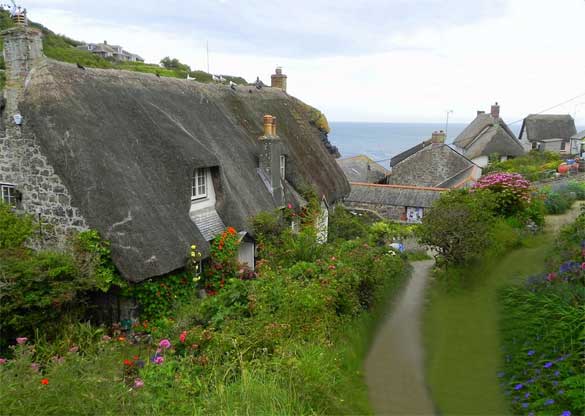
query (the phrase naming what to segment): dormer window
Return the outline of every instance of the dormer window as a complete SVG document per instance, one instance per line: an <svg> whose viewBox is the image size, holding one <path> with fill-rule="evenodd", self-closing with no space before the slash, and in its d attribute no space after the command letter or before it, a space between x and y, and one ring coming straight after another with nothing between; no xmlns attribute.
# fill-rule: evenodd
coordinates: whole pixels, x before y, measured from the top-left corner
<svg viewBox="0 0 585 416"><path fill-rule="evenodd" d="M193 171L192 182L192 195L191 199L193 200L205 198L207 197L208 193L207 175L206 168L197 168Z"/></svg>
<svg viewBox="0 0 585 416"><path fill-rule="evenodd" d="M286 170L286 158L284 155L280 155L280 175L281 179L285 180Z"/></svg>
<svg viewBox="0 0 585 416"><path fill-rule="evenodd" d="M16 207L17 205L17 197L16 190L14 185L6 184L0 184L0 186L1 200L5 203L11 206Z"/></svg>

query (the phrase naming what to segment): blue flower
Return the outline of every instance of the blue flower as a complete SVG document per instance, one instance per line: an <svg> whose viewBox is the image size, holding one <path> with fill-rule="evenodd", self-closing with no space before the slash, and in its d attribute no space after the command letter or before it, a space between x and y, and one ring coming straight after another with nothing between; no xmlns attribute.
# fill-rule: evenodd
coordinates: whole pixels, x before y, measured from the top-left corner
<svg viewBox="0 0 585 416"><path fill-rule="evenodd" d="M566 410L562 412L561 416L571 416L571 411L567 410Z"/></svg>
<svg viewBox="0 0 585 416"><path fill-rule="evenodd" d="M566 392L562 389L558 391L558 394L561 395L565 393Z"/></svg>
<svg viewBox="0 0 585 416"><path fill-rule="evenodd" d="M554 376L558 377L560 374L560 370L559 372L558 370L554 372Z"/></svg>
<svg viewBox="0 0 585 416"><path fill-rule="evenodd" d="M545 401L545 403L544 403L546 406L554 404L554 399L547 399L549 400Z"/></svg>
<svg viewBox="0 0 585 416"><path fill-rule="evenodd" d="M523 388L524 387L523 384L520 383L518 384L514 387L514 390L519 390Z"/></svg>
<svg viewBox="0 0 585 416"><path fill-rule="evenodd" d="M527 403L522 403L521 406L522 404L522 408L526 408L530 405Z"/></svg>
<svg viewBox="0 0 585 416"><path fill-rule="evenodd" d="M529 351L528 351L527 355L530 356L534 355L535 354L535 350L531 350Z"/></svg>
<svg viewBox="0 0 585 416"><path fill-rule="evenodd" d="M529 398L530 396L530 392L527 392L524 396L525 398Z"/></svg>
<svg viewBox="0 0 585 416"><path fill-rule="evenodd" d="M558 380L557 382L556 380L552 382L553 386L557 386L558 384Z"/></svg>
<svg viewBox="0 0 585 416"><path fill-rule="evenodd" d="M553 366L553 362L547 362L544 366L544 368L549 368Z"/></svg>

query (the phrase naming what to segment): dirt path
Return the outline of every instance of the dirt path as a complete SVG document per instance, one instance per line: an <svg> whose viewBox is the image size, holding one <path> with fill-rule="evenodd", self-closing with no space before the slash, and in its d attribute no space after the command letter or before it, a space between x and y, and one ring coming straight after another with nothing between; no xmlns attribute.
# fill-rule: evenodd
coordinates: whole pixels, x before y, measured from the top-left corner
<svg viewBox="0 0 585 416"><path fill-rule="evenodd" d="M573 205L571 209L564 214L558 215L550 215L546 217L546 231L550 233L555 234L559 231L561 227L574 221L581 212L581 207L585 206L585 201L578 201Z"/></svg>
<svg viewBox="0 0 585 416"><path fill-rule="evenodd" d="M421 331L421 319L424 303L424 290L433 261L428 260L413 263L414 270L411 278L398 303L394 305L386 320L380 328L365 362L366 382L368 386L371 404L377 415L430 415L435 413L424 378L424 362Z"/></svg>

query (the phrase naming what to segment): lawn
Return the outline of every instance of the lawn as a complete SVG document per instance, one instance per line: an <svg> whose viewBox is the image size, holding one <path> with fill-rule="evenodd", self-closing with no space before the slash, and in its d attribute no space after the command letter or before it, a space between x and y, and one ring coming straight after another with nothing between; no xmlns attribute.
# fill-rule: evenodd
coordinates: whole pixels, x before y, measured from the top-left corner
<svg viewBox="0 0 585 416"><path fill-rule="evenodd" d="M424 334L427 351L427 375L434 402L443 414L508 414L508 405L500 387L496 374L501 358L500 348L501 342L498 330L498 304L497 291L503 285L517 280L521 277L541 271L544 267L544 259L551 241L549 236L542 236L531 241L529 246L514 251L501 259L495 259L464 273L465 281L462 288L448 287L441 282L434 281L429 295L430 304L426 311L424 321Z"/></svg>

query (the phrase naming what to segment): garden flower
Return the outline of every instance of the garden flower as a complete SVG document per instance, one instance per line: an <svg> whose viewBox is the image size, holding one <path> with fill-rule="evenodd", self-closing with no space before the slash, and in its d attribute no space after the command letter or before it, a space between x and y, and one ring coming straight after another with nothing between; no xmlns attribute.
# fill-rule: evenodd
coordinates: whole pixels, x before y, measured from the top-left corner
<svg viewBox="0 0 585 416"><path fill-rule="evenodd" d="M524 408L526 408L530 405L527 403L522 403L522 407Z"/></svg>
<svg viewBox="0 0 585 416"><path fill-rule="evenodd" d="M43 378L42 380L41 378L41 384L43 385L47 385L49 384L49 380L47 378Z"/></svg>
<svg viewBox="0 0 585 416"><path fill-rule="evenodd" d="M566 410L562 412L561 416L571 416L571 411L567 410Z"/></svg>
<svg viewBox="0 0 585 416"><path fill-rule="evenodd" d="M138 378L136 378L134 382L134 388L142 388L144 385L144 383L142 379Z"/></svg>
<svg viewBox="0 0 585 416"><path fill-rule="evenodd" d="M123 364L126 366L132 366L134 364L132 360L126 359L123 361Z"/></svg>
<svg viewBox="0 0 585 416"><path fill-rule="evenodd" d="M40 365L37 363L31 363L30 366L33 371L38 372L40 368Z"/></svg>
<svg viewBox="0 0 585 416"><path fill-rule="evenodd" d="M160 364L164 363L164 357L162 356L157 356L155 357L153 362L156 364Z"/></svg>
<svg viewBox="0 0 585 416"><path fill-rule="evenodd" d="M530 396L530 392L527 392L524 396L525 398L529 398Z"/></svg>
<svg viewBox="0 0 585 416"><path fill-rule="evenodd" d="M171 347L171 344L169 340L168 339L164 339L159 342L159 346L164 349L167 349Z"/></svg>
<svg viewBox="0 0 585 416"><path fill-rule="evenodd" d="M552 367L553 363L551 362L547 362L544 366L544 368L548 368Z"/></svg>
<svg viewBox="0 0 585 416"><path fill-rule="evenodd" d="M535 350L531 350L529 351L528 351L527 355L530 356L534 355L535 354Z"/></svg>
<svg viewBox="0 0 585 416"><path fill-rule="evenodd" d="M181 343L184 343L186 339L187 335L187 331L183 331L180 335L180 337L179 338Z"/></svg>
<svg viewBox="0 0 585 416"><path fill-rule="evenodd" d="M103 335L105 336L102 336L102 341L103 341L107 342L111 340L111 337L107 335Z"/></svg>
<svg viewBox="0 0 585 416"><path fill-rule="evenodd" d="M71 346L73 347L69 348L69 352L74 353L78 351L79 349L79 347L77 346Z"/></svg>
<svg viewBox="0 0 585 416"><path fill-rule="evenodd" d="M0 365L2 365L6 364L8 360L5 358L0 358Z"/></svg>
<svg viewBox="0 0 585 416"><path fill-rule="evenodd" d="M21 345L25 344L28 340L28 338L24 337L20 337L16 338L16 340L17 344Z"/></svg>
<svg viewBox="0 0 585 416"><path fill-rule="evenodd" d="M556 370L558 371L555 371L554 376L558 377L560 375L560 371Z"/></svg>
<svg viewBox="0 0 585 416"><path fill-rule="evenodd" d="M544 403L546 406L554 404L554 399L549 399Z"/></svg>
<svg viewBox="0 0 585 416"><path fill-rule="evenodd" d="M514 388L514 390L519 390L523 388L524 387L523 384L517 384Z"/></svg>
<svg viewBox="0 0 585 416"><path fill-rule="evenodd" d="M136 367L139 368L144 368L145 364L146 363L142 360L137 360L135 363Z"/></svg>

